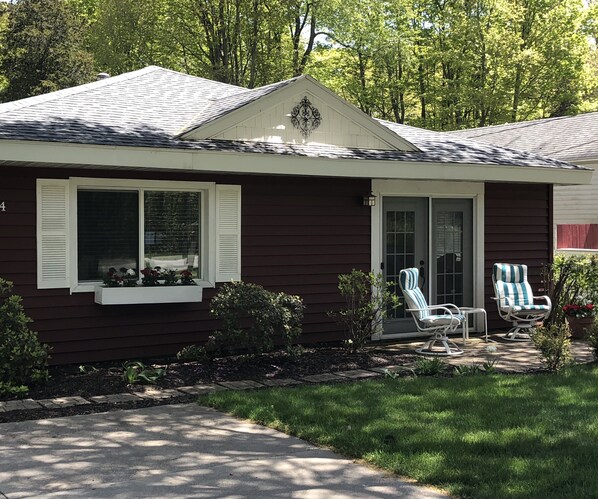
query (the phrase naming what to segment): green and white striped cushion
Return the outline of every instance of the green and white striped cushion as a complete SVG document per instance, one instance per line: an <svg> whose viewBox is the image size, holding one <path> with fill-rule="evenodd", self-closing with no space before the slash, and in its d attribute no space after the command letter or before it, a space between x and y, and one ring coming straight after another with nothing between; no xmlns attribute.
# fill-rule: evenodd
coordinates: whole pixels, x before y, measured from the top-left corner
<svg viewBox="0 0 598 499"><path fill-rule="evenodd" d="M419 279L419 272L417 268L401 269L399 276L399 282L409 309L422 309L424 310L414 313L420 321L430 316L428 309L428 305L426 300L418 285Z"/></svg>
<svg viewBox="0 0 598 499"><path fill-rule="evenodd" d="M533 292L527 280L527 265L518 265L499 263L493 265L493 274L496 285L496 290L500 308L507 309L511 306L515 310L543 310L544 305L534 305L533 300Z"/></svg>

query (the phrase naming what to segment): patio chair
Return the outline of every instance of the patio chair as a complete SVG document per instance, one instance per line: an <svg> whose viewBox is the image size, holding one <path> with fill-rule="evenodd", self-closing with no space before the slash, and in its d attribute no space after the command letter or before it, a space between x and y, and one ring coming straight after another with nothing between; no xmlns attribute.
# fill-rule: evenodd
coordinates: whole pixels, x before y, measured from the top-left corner
<svg viewBox="0 0 598 499"><path fill-rule="evenodd" d="M498 311L501 318L512 323L512 327L506 334L504 338L513 341L528 341L530 337L529 333L536 323L546 318L550 313L552 306L550 298L546 296L534 296L530 285L527 279L527 266L520 264L495 263L493 267L492 278L495 294L493 298L497 303ZM544 300L546 304L535 304L533 300Z"/></svg>
<svg viewBox="0 0 598 499"><path fill-rule="evenodd" d="M419 332L432 334L431 339L425 343L422 348L416 349L416 353L426 355L433 355L454 356L463 354L462 350L446 336L448 332L453 332L464 323L465 318L456 305L452 304L429 305L419 287L419 272L417 268L401 269L399 276L399 284L408 307L406 310L411 313ZM435 348L438 343L441 348Z"/></svg>

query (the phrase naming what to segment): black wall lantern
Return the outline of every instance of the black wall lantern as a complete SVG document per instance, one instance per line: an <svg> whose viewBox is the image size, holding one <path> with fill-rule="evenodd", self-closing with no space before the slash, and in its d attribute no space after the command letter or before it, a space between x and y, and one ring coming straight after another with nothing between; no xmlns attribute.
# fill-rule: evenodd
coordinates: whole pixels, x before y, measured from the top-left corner
<svg viewBox="0 0 598 499"><path fill-rule="evenodd" d="M370 192L370 194L363 197L363 205L365 206L369 206L371 207L376 205L376 197L373 192Z"/></svg>

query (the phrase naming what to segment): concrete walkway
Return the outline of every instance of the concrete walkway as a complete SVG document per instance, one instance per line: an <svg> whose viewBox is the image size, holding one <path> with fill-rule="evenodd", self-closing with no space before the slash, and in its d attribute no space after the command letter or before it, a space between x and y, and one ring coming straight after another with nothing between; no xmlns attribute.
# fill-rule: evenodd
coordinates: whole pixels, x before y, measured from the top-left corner
<svg viewBox="0 0 598 499"><path fill-rule="evenodd" d="M406 483L279 432L230 417L216 411L192 404L150 407L143 409L4 424L0 426L0 491L9 499L30 497L197 498L247 497L272 498L442 498L447 496L431 490Z"/></svg>

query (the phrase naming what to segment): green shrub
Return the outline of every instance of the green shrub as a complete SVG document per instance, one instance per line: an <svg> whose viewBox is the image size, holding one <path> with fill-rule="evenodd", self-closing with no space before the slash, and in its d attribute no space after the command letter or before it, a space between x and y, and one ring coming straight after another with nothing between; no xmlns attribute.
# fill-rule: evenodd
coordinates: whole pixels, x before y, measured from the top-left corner
<svg viewBox="0 0 598 499"><path fill-rule="evenodd" d="M128 361L123 364L123 379L129 384L156 384L157 381L165 375L166 370L163 368L154 368L146 365L139 361Z"/></svg>
<svg viewBox="0 0 598 499"><path fill-rule="evenodd" d="M481 366L474 362L468 365L466 364L454 366L454 374L460 376L464 376L481 374L483 372Z"/></svg>
<svg viewBox="0 0 598 499"><path fill-rule="evenodd" d="M47 366L49 347L40 343L37 334L28 328L28 323L33 321L25 314L22 305L22 297L12 294L13 283L0 278L0 381L3 385L5 390L10 386L18 390L20 386L25 386L32 382L46 380L48 375Z"/></svg>
<svg viewBox="0 0 598 499"><path fill-rule="evenodd" d="M209 360L209 356L207 351L205 347L196 345L189 345L182 348L176 355L177 359L181 361L202 361Z"/></svg>
<svg viewBox="0 0 598 499"><path fill-rule="evenodd" d="M304 307L301 297L281 293L273 293L256 284L240 282L232 282L224 284L211 302L211 313L217 318L222 320L222 328L214 333L208 344L208 349L233 351L240 349L255 354L271 350L277 337L289 348L296 340L302 332L302 322Z"/></svg>
<svg viewBox="0 0 598 499"><path fill-rule="evenodd" d="M14 384L0 382L0 396L12 397L16 397L20 398L25 396L28 392L29 388L24 385L12 385Z"/></svg>
<svg viewBox="0 0 598 499"><path fill-rule="evenodd" d="M459 376L463 376L495 373L496 369L495 365L496 363L496 359L491 359L481 363L473 362L470 364L459 365L455 366L453 371L455 375Z"/></svg>
<svg viewBox="0 0 598 499"><path fill-rule="evenodd" d="M535 346L541 352L545 365L551 370L559 370L571 363L573 359L571 352L570 332L566 323L561 323L537 328L531 332L531 338Z"/></svg>
<svg viewBox="0 0 598 499"><path fill-rule="evenodd" d="M418 375L429 376L435 376L444 373L447 369L447 365L443 359L439 357L418 357L415 362L414 373Z"/></svg>
<svg viewBox="0 0 598 499"><path fill-rule="evenodd" d="M543 274L543 280L546 287L546 291L552 302L552 309L550 314L544 322L546 326L563 323L564 319L563 307L570 304L591 302L598 303L598 256L594 255L556 255L552 264L544 268Z"/></svg>
<svg viewBox="0 0 598 499"><path fill-rule="evenodd" d="M347 336L346 344L350 351L360 350L365 344L380 328L389 311L399 306L398 296L389 290L395 283L385 281L381 272L377 274L371 272L367 273L360 270L353 269L349 274L341 274L337 277L339 281L338 289L345 301L345 308L339 311L330 311L329 315L336 318L344 326Z"/></svg>
<svg viewBox="0 0 598 499"><path fill-rule="evenodd" d="M591 348L593 352L594 358L598 362L598 317L587 331L586 337Z"/></svg>

